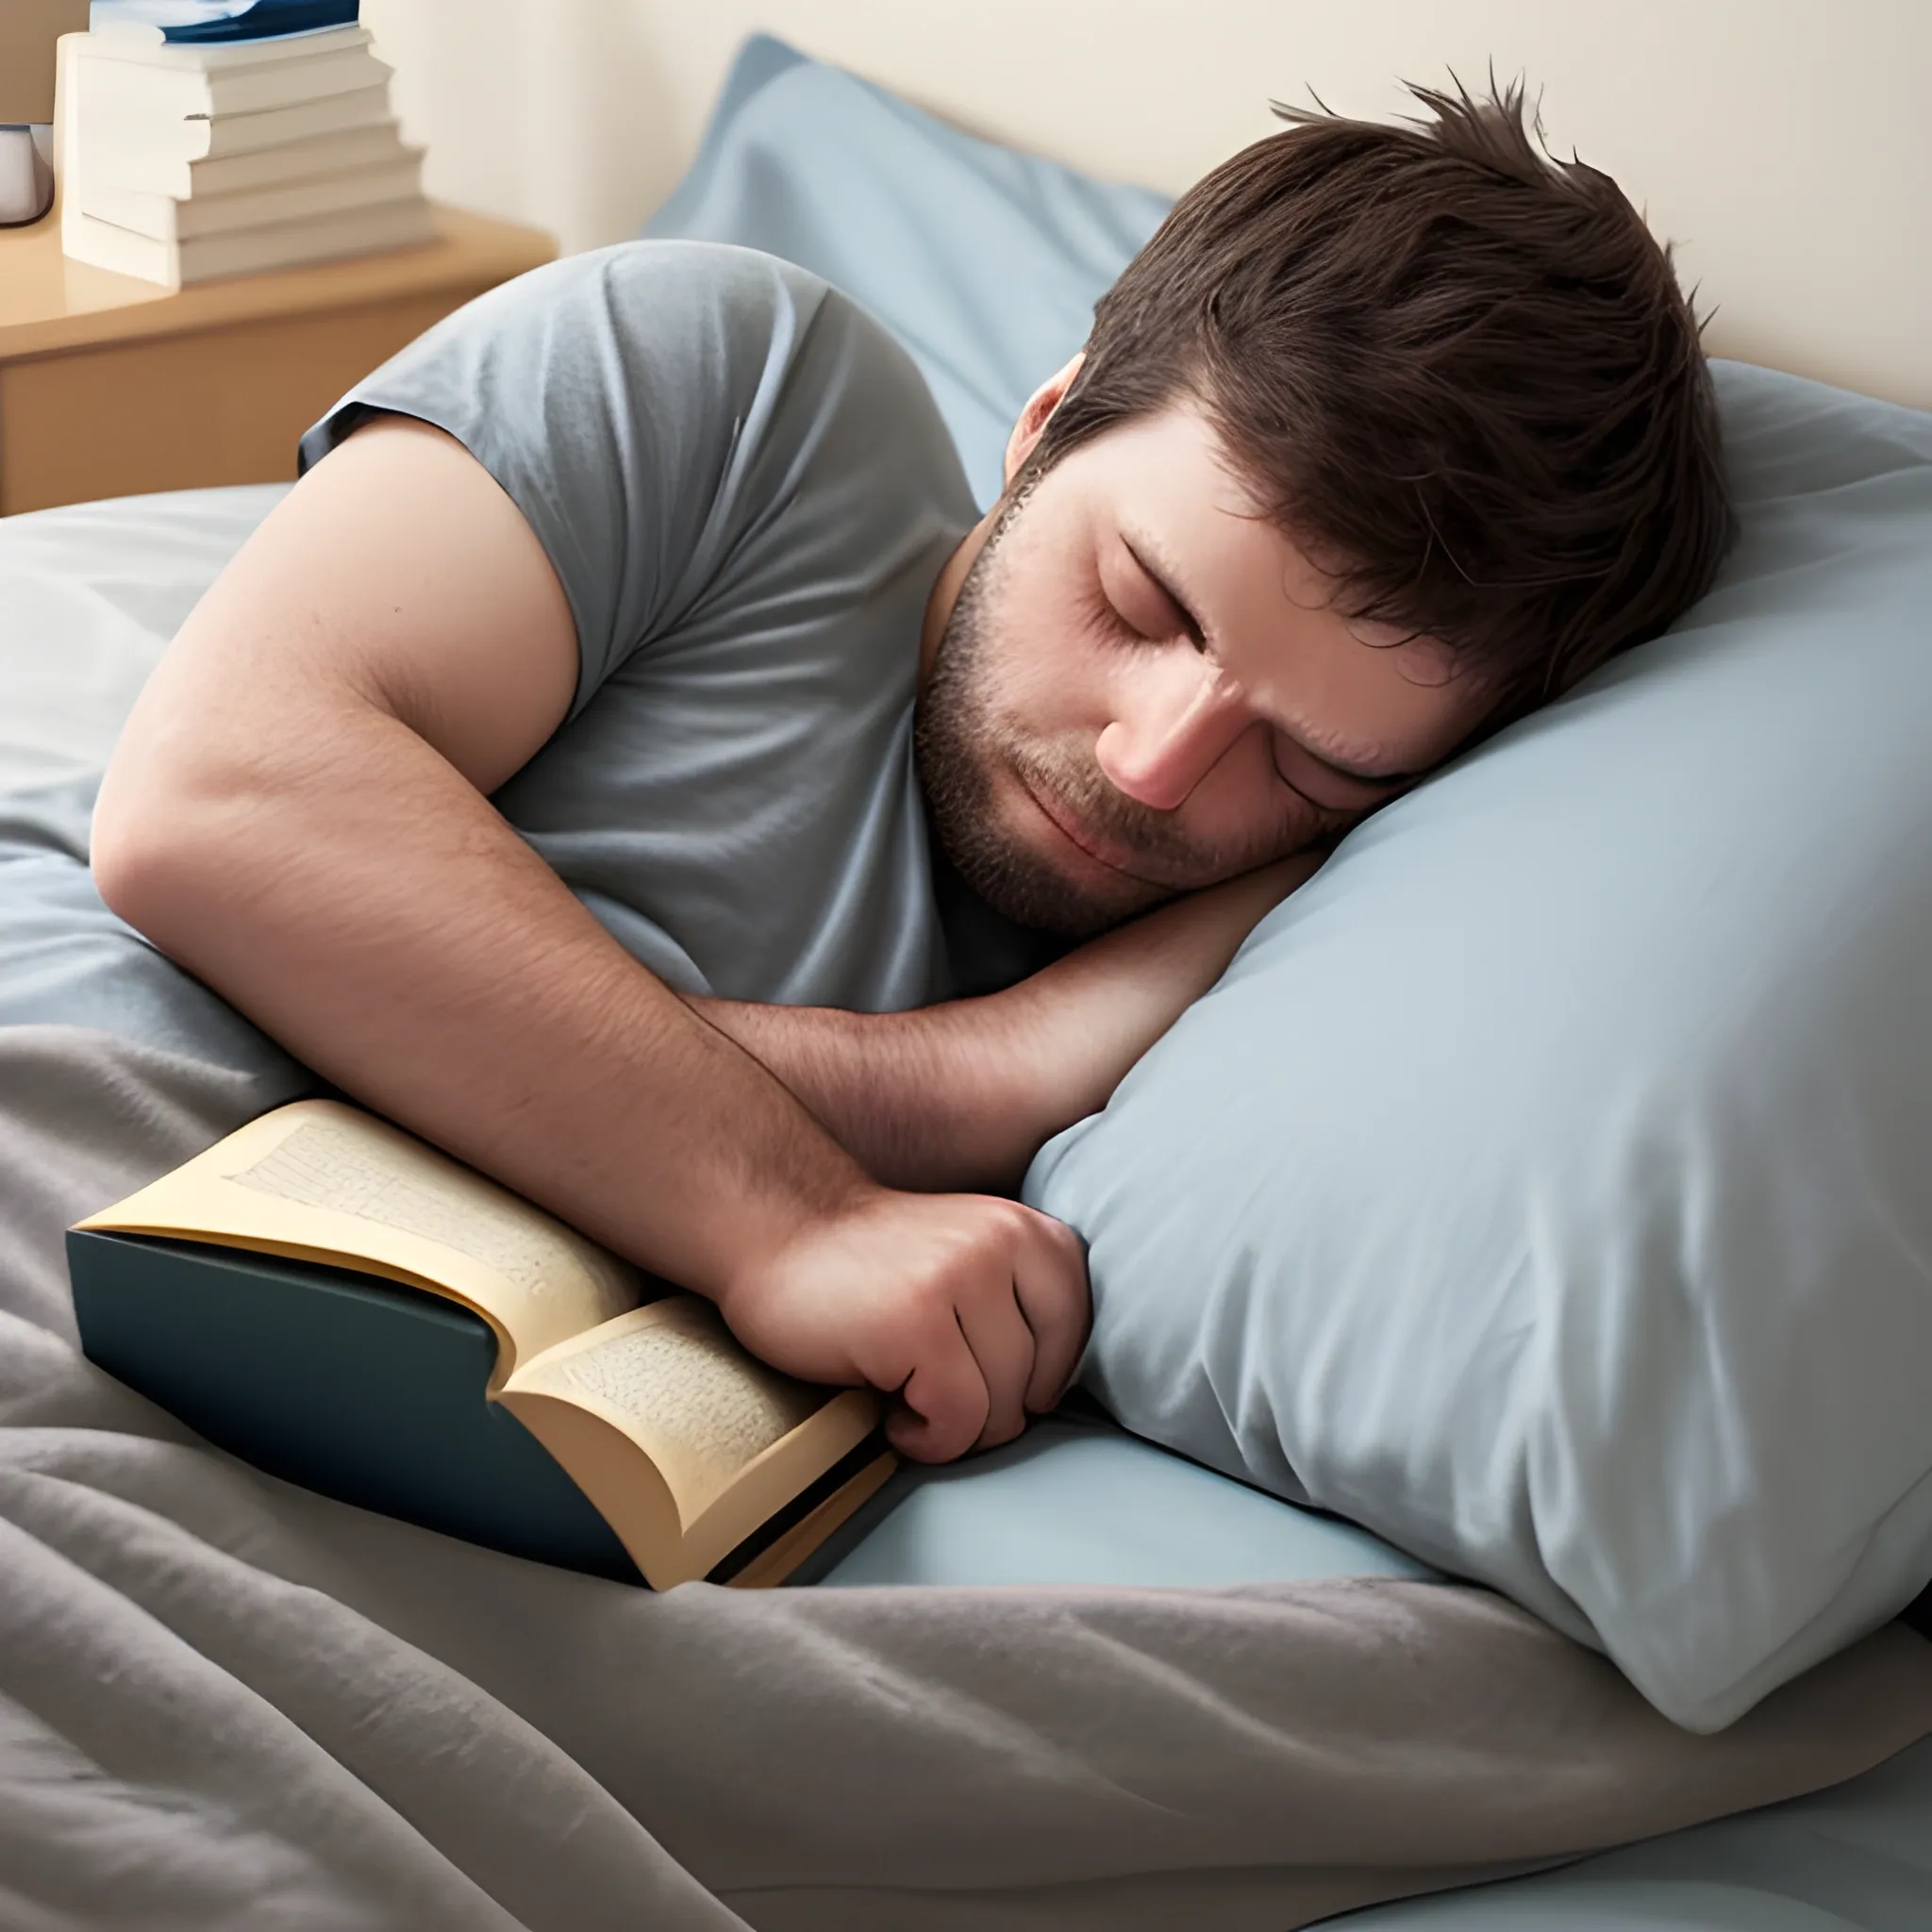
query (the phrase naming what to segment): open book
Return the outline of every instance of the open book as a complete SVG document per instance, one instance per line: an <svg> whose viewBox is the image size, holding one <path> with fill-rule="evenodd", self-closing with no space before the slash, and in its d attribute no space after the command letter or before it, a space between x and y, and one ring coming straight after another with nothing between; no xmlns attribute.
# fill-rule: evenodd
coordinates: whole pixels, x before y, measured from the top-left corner
<svg viewBox="0 0 1932 1932"><path fill-rule="evenodd" d="M68 1242L87 1353L166 1404L168 1372L143 1377L143 1334L181 1351L181 1329L159 1320L172 1283L189 1282L181 1308L195 1307L189 1242L330 1269L259 1269L244 1286L254 1297L317 1295L341 1268L445 1298L487 1323L495 1345L486 1395L516 1417L575 1481L655 1589L714 1574L741 1586L779 1582L887 1478L894 1460L879 1441L880 1404L874 1392L804 1385L759 1363L736 1342L708 1301L658 1285L538 1208L380 1119L338 1102L310 1099L269 1112L130 1197L78 1223ZM221 1374L219 1334L194 1342L198 1387ZM325 1334L351 1296L320 1303ZM222 1254L201 1245L205 1274L222 1265ZM382 1289L376 1299L407 1308L412 1300ZM387 1366L363 1348L372 1381Z"/></svg>

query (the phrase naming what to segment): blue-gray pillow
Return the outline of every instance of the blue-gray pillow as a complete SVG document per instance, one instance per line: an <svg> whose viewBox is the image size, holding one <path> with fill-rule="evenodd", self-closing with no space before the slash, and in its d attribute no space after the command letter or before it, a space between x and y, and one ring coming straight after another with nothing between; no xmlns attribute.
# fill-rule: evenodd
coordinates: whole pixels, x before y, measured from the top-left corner
<svg viewBox="0 0 1932 1932"><path fill-rule="evenodd" d="M1087 1237L1096 1307L1084 1382L1132 1429L1277 1492L1341 1513L1445 1571L1488 1582L1613 1658L1660 1710L1692 1730L1724 1726L1777 1685L1897 1613L1932 1576L1932 417L1773 372L1720 361L1714 370L1743 535L1716 589L1674 627L1373 818L1250 939L1224 977L1134 1070L1105 1111L1050 1142L1029 1174L1024 1197Z"/></svg>
<svg viewBox="0 0 1932 1932"><path fill-rule="evenodd" d="M1903 868L1896 905L1874 871L1914 843L1911 797L1890 795L1914 696L1885 678L1926 655L1928 419L1760 371L1717 365L1747 537L1718 591L1665 639L1380 817L1254 940L1224 983L1142 1065L1108 1109L1044 1152L1028 1192L1091 1238L1099 1312L1087 1379L1134 1427L1291 1497L1311 1495L1448 1566L1491 1580L1617 1658L1680 1722L1711 1728L1907 1600L1927 1578L1926 1285L1910 1261L1924 1221L1885 1222L1927 1153L1925 1052L1887 1057L1907 964L1887 952L1860 1058L1832 1058L1860 1003L1855 957L1807 1024L1807 961L1834 953L1835 908L1861 906L1846 931L1924 930L1923 875ZM1159 219L1165 201L973 140L872 86L761 35L742 48L690 175L646 230L760 246L824 275L876 313L920 360L983 504L992 500L1008 428L1029 390L1080 343L1092 305ZM1834 760L1857 760L1860 690L1895 747L1835 791ZM1776 769L1806 735L1819 679L1817 767ZM1805 1095L1844 1117L1771 1114Z"/></svg>
<svg viewBox="0 0 1932 1932"><path fill-rule="evenodd" d="M756 35L740 50L690 172L642 233L760 248L819 275L866 308L905 343L929 384L982 508L998 496L1005 445L1024 400L1086 341L1093 305L1156 227L1169 202L1150 191L1105 184L1065 167L971 137L847 72L811 59L770 36Z"/></svg>

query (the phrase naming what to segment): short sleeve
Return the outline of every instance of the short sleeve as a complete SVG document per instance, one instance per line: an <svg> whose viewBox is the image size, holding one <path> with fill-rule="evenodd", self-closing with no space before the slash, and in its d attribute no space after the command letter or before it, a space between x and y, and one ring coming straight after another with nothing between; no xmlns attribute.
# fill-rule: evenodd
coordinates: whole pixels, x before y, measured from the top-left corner
<svg viewBox="0 0 1932 1932"><path fill-rule="evenodd" d="M488 292L436 325L350 392L301 440L300 463L306 471L375 411L398 412L432 424L463 443L516 504L547 553L573 612L581 661L574 716L620 665L702 599L742 537L766 512L760 494L792 468L786 444L810 436L809 411L788 397L788 380L832 291L817 276L755 251L695 242L625 243L551 263Z"/></svg>

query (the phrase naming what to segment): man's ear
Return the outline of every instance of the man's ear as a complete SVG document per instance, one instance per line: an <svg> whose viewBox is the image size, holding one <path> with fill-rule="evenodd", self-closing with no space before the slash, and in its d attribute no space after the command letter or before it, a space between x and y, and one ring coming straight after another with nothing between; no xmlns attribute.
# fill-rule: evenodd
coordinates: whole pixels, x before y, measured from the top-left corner
<svg viewBox="0 0 1932 1932"><path fill-rule="evenodd" d="M1084 362L1083 349L1033 393L1022 411L1009 439L1005 457L1004 479L1008 484L1033 451L1050 417L1073 383Z"/></svg>

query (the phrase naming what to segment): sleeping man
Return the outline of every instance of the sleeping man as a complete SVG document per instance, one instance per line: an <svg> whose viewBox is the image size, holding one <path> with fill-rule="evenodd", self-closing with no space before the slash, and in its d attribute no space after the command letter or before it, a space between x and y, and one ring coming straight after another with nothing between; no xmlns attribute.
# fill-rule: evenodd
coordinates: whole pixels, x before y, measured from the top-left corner
<svg viewBox="0 0 1932 1932"><path fill-rule="evenodd" d="M1707 588L1732 530L1698 325L1662 250L1608 177L1539 152L1514 94L1497 103L1427 94L1431 122L1395 128L1301 114L1191 190L1100 306L1084 353L1041 384L1012 430L1003 497L982 516L915 366L874 321L815 277L763 255L697 243L640 242L562 261L474 302L366 380L303 440L304 474L190 617L142 696L98 795L92 865L122 949L173 1003L169 1039L251 1023L308 1069L646 1265L712 1297L747 1345L794 1374L894 1391L893 1440L927 1460L1007 1440L1058 1398L1078 1359L1089 1312L1080 1241L1011 1196L1041 1141L1091 1109L1342 833L1456 753L1669 623Z"/></svg>

